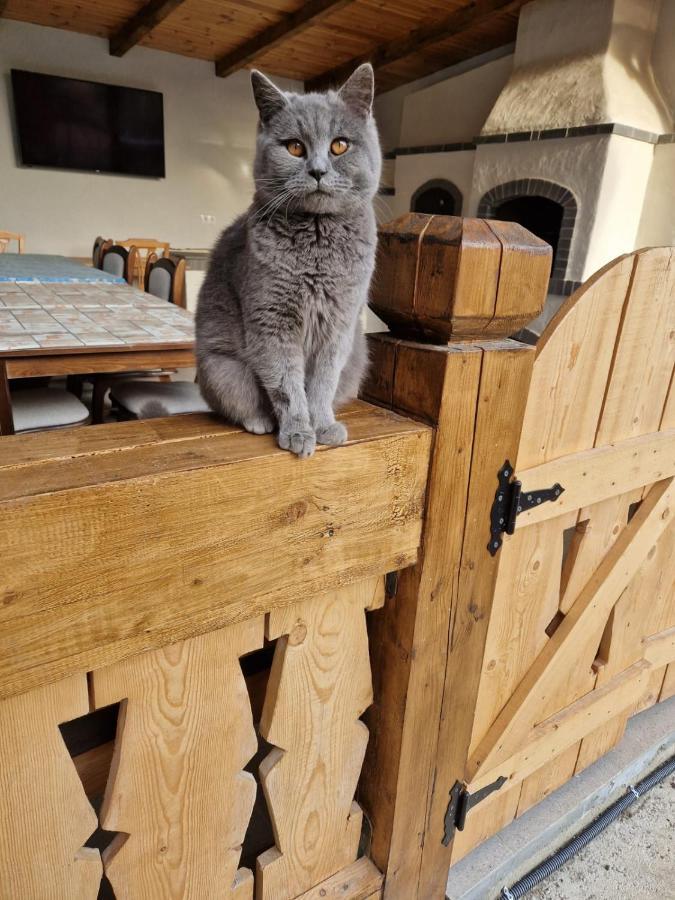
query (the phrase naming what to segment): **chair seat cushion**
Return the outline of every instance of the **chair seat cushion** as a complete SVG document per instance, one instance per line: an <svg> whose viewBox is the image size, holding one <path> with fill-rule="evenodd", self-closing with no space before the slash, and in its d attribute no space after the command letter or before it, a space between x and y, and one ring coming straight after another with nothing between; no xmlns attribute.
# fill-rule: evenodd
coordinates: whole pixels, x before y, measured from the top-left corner
<svg viewBox="0 0 675 900"><path fill-rule="evenodd" d="M12 390L11 397L15 433L71 426L82 424L87 421L89 414L87 407L72 394L65 390L52 388Z"/></svg>
<svg viewBox="0 0 675 900"><path fill-rule="evenodd" d="M158 382L129 380L114 384L111 390L111 395L118 404L126 410L139 418L150 418L197 412L209 412L210 408L201 395L198 386L191 382L180 381L170 382Z"/></svg>

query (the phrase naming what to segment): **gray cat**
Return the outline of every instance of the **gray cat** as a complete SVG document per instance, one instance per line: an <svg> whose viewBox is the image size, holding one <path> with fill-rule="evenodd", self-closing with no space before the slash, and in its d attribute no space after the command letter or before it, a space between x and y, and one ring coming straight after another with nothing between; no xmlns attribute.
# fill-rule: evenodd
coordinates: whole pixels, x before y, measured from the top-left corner
<svg viewBox="0 0 675 900"><path fill-rule="evenodd" d="M338 445L347 439L346 427L335 420L335 409L356 395L367 363L365 340L360 327L360 314L366 302L375 257L376 227L372 203L380 181L381 151L372 112L373 72L371 65L360 65L338 92L300 95L283 92L261 73L252 71L253 91L260 115L254 171L255 193L251 207L223 232L215 247L197 305L198 379L204 398L216 413L258 435L278 429L278 445L304 458L314 453L316 443Z"/></svg>

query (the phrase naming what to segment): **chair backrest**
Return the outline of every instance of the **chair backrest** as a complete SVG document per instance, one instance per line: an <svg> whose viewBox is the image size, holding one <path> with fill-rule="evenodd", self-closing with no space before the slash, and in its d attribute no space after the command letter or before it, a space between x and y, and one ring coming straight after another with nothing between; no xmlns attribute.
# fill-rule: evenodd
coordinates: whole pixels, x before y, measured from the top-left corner
<svg viewBox="0 0 675 900"><path fill-rule="evenodd" d="M158 259L156 253L151 253L148 257L146 264L145 277L145 291L185 309L185 270L186 266L185 259L181 258L177 260L171 257L163 257Z"/></svg>
<svg viewBox="0 0 675 900"><path fill-rule="evenodd" d="M126 280L128 284L132 284L136 270L138 256L136 248L132 246L128 249L116 244L112 244L108 247L103 244L101 250L101 261L100 268L110 274L122 277Z"/></svg>
<svg viewBox="0 0 675 900"><path fill-rule="evenodd" d="M92 261L93 267L100 269L103 255L103 249L107 249L113 245L112 239L105 239L101 236L97 236L94 242L92 252Z"/></svg>
<svg viewBox="0 0 675 900"><path fill-rule="evenodd" d="M18 253L24 253L25 247L25 235L18 233L0 230L0 253L5 252L8 246L11 241L16 241L18 245Z"/></svg>
<svg viewBox="0 0 675 900"><path fill-rule="evenodd" d="M129 248L133 246L140 251L162 251L162 257L168 257L170 252L170 243L152 238L133 237L118 241L119 245Z"/></svg>

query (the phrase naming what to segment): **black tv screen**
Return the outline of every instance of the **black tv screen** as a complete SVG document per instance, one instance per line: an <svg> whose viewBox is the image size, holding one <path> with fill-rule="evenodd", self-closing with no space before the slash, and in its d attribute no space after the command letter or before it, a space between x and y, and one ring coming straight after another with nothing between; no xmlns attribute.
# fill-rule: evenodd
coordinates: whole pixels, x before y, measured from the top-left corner
<svg viewBox="0 0 675 900"><path fill-rule="evenodd" d="M158 177L165 177L163 110L163 97L161 93L87 81L64 78L13 69L11 75L21 161L24 165Z"/></svg>

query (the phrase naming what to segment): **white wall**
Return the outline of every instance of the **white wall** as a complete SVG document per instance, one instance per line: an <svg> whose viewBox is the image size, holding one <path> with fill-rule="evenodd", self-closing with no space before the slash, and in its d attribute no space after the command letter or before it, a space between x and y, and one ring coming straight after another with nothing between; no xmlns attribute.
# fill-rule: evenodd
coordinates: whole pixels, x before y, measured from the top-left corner
<svg viewBox="0 0 675 900"><path fill-rule="evenodd" d="M248 72L242 71L224 80L216 77L211 63L138 47L120 59L109 56L107 40L2 19L0 29L0 228L22 232L27 235L27 251L87 256L96 234L122 239L131 236L145 236L168 240L176 247L210 247L222 228L249 204L252 192L251 169L257 113L251 95ZM163 180L18 167L13 138L9 73L12 67L160 91L164 94L166 176ZM215 215L215 224L202 224L201 213ZM292 88L295 83L278 79L279 84Z"/></svg>
<svg viewBox="0 0 675 900"><path fill-rule="evenodd" d="M482 67L495 60L500 60L505 57L512 58L513 45L510 44L469 59L415 81L407 83L392 90L376 96L374 108L383 148L388 151L403 145L401 138L401 128L404 106L408 97L428 87ZM473 98L464 96L461 100L463 110L470 109ZM448 118L457 118L457 110L450 107ZM426 141L412 141L416 145ZM428 141L425 143L436 143L440 141ZM442 139L442 143L449 142ZM481 128L485 117L481 122Z"/></svg>
<svg viewBox="0 0 675 900"><path fill-rule="evenodd" d="M398 156L396 163L396 195L390 198L393 214L397 216L409 211L412 197L416 190L429 180L436 179L445 179L454 183L463 196L463 209L456 214L469 215L468 211L471 194L475 151L457 151L444 153L429 153Z"/></svg>
<svg viewBox="0 0 675 900"><path fill-rule="evenodd" d="M488 115L509 78L513 65L513 55L508 55L409 95L404 100L399 146L415 146L472 141L481 131Z"/></svg>
<svg viewBox="0 0 675 900"><path fill-rule="evenodd" d="M658 144L654 150L654 155L635 247L660 246L675 246L675 144Z"/></svg>

